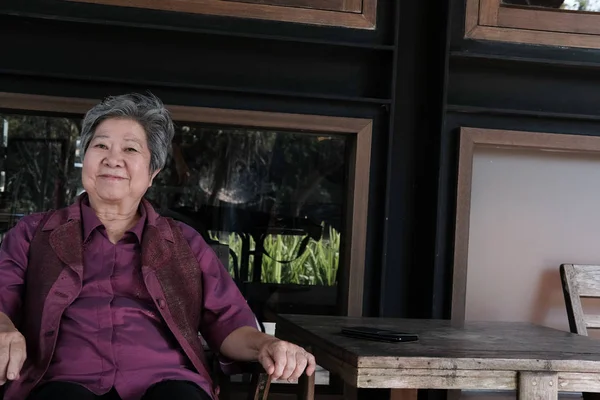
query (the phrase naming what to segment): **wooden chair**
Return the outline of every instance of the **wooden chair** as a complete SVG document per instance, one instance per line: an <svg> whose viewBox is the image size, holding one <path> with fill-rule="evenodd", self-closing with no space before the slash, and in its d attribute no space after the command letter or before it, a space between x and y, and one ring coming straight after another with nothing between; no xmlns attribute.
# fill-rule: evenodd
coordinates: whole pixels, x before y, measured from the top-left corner
<svg viewBox="0 0 600 400"><path fill-rule="evenodd" d="M584 312L581 299L584 298L600 298L600 265L588 265L562 264L560 267L560 272L563 291L569 323L570 331L577 334L588 336L588 329L600 329L600 315L587 314ZM583 393L584 400L600 400L600 393Z"/></svg>
<svg viewBox="0 0 600 400"><path fill-rule="evenodd" d="M600 315L592 315L584 313L581 300L583 298L600 298L600 265L586 265L564 264L560 266L560 270L562 285L568 317L570 329L571 333L576 333L580 335L588 335L588 329L596 329L600 328Z"/></svg>

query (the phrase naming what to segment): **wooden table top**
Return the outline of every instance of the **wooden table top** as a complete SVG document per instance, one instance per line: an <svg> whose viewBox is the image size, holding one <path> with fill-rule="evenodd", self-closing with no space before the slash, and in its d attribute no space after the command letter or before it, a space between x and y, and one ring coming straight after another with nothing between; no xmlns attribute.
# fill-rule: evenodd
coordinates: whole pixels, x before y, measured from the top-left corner
<svg viewBox="0 0 600 400"><path fill-rule="evenodd" d="M400 368L494 370L559 371L568 372L600 372L600 340L594 339L528 323L514 322L466 322L462 328L452 327L448 320L421 320L341 317L305 315L278 315L276 323L276 335L310 347L316 356L321 353L333 357L345 365L358 368ZM340 328L362 325L419 334L419 341L402 343L386 343L345 337L340 334Z"/></svg>

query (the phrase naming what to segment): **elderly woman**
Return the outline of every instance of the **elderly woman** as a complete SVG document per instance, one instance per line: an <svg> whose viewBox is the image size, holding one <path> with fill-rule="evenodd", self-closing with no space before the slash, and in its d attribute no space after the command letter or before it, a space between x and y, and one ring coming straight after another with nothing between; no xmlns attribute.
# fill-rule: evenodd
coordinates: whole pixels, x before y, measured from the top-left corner
<svg viewBox="0 0 600 400"><path fill-rule="evenodd" d="M218 396L210 378L198 332L222 358L241 361L258 360L274 379L297 379L305 369L310 376L315 370L314 358L301 348L257 331L255 318L233 281L214 253L199 234L187 225L160 216L143 197L165 163L174 130L169 114L160 101L152 96L124 95L107 99L90 110L83 120L81 140L83 157L82 181L85 192L68 208L26 216L5 236L0 253L0 384L8 383L4 400L87 399L135 400L174 399L214 399Z"/></svg>

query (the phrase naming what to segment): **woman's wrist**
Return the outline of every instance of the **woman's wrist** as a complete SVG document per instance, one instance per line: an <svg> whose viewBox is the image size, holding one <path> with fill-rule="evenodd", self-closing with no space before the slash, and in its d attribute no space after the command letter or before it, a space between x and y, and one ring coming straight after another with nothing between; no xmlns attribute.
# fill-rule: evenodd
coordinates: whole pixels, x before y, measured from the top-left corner
<svg viewBox="0 0 600 400"><path fill-rule="evenodd" d="M253 347L257 354L267 345L270 343L280 340L272 336L257 330L254 334L254 337L252 341L253 343Z"/></svg>

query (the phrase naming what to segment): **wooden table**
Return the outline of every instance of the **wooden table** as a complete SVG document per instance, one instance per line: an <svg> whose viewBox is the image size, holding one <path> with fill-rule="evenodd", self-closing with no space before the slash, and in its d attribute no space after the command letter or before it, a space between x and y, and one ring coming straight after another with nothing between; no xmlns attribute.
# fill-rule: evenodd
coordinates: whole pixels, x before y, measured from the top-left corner
<svg viewBox="0 0 600 400"><path fill-rule="evenodd" d="M600 392L600 340L526 323L502 322L467 322L463 327L453 327L447 320L419 320L287 315L278 315L276 323L276 336L307 347L314 355L319 365L338 375L348 384L357 388L414 389L409 392L405 390L392 390L392 398L413 398L416 389L455 389L516 390L520 399L556 399L559 391L584 392ZM417 342L397 343L376 342L345 337L339 334L342 326L366 325L401 331L418 333L421 339ZM310 399L314 398L314 378L304 377L300 389L299 398Z"/></svg>

